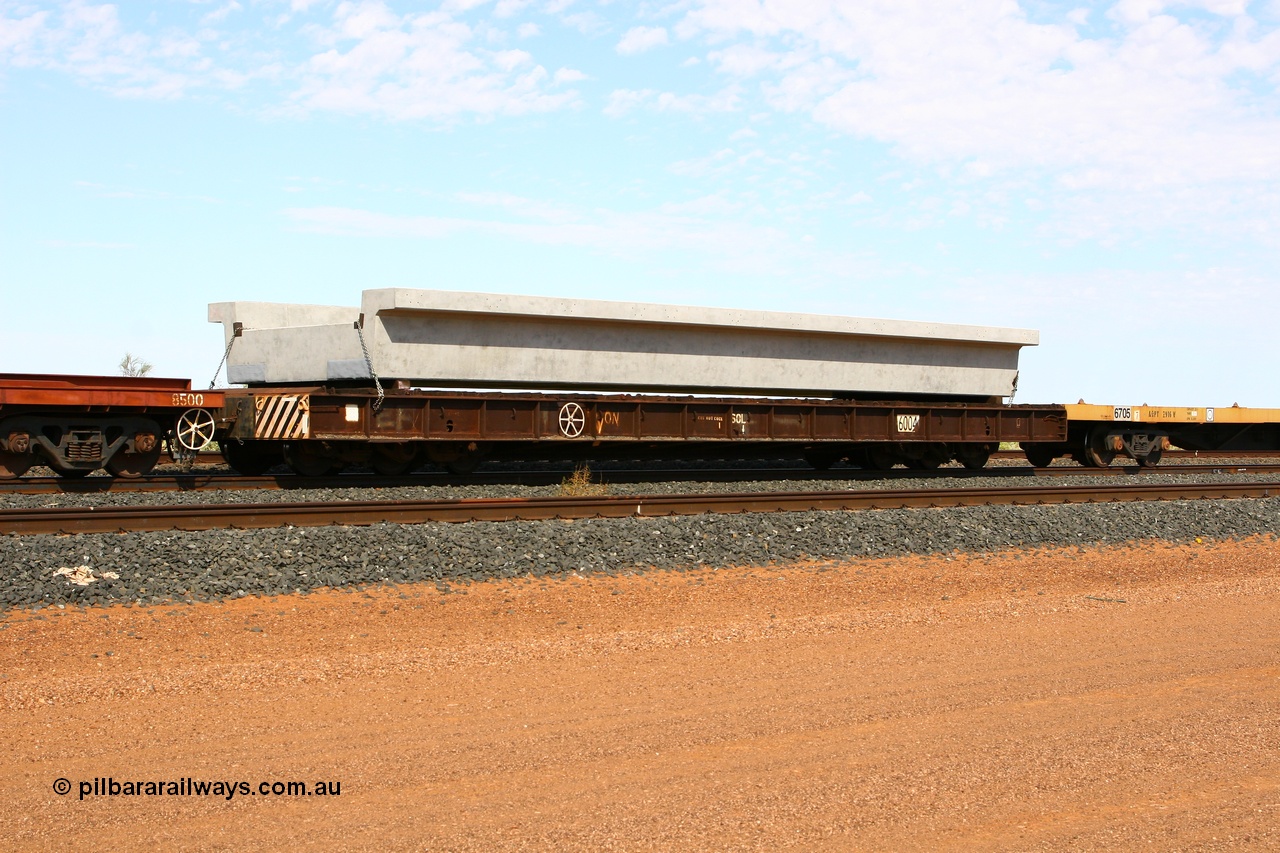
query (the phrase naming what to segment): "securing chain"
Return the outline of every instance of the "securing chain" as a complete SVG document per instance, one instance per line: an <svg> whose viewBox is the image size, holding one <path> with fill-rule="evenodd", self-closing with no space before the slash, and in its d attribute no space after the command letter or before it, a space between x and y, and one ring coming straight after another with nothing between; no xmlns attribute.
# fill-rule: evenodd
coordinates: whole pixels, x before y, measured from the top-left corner
<svg viewBox="0 0 1280 853"><path fill-rule="evenodd" d="M365 315L361 314L359 320L354 323L354 327L357 332L362 350L365 362L370 375L374 381L377 392L377 397L373 406L373 411L376 412L380 410L383 404L385 397L384 391L378 376L374 370L368 348L363 337L362 330Z"/></svg>
<svg viewBox="0 0 1280 853"><path fill-rule="evenodd" d="M233 323L233 333L226 346L224 354L217 367L209 385L209 390L214 390L217 378L228 358L236 339L242 335L243 331L243 324L239 322Z"/></svg>

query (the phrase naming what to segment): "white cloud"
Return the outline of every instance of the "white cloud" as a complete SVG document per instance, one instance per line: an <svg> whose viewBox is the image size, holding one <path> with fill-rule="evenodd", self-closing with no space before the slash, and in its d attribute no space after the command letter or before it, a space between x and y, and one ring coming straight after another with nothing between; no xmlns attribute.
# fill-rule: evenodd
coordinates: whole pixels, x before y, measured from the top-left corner
<svg viewBox="0 0 1280 853"><path fill-rule="evenodd" d="M754 162L766 159L764 152L758 149L745 152L740 152L732 148L725 148L705 157L678 161L669 167L674 174L690 177L706 177L714 175L721 175L736 171Z"/></svg>
<svg viewBox="0 0 1280 853"><path fill-rule="evenodd" d="M494 16L499 19L511 17L526 9L530 4L530 0L498 0L494 8Z"/></svg>
<svg viewBox="0 0 1280 853"><path fill-rule="evenodd" d="M609 22L598 14L592 11L573 13L561 16L560 20L566 26L574 29L585 35L592 36L606 32L609 28Z"/></svg>
<svg viewBox="0 0 1280 853"><path fill-rule="evenodd" d="M629 29L615 47L616 51L622 55L634 55L668 44L668 34L666 29L661 27L649 27L640 26Z"/></svg>
<svg viewBox="0 0 1280 853"><path fill-rule="evenodd" d="M700 116L710 113L732 112L739 109L739 90L735 85L709 96L695 94L689 95L679 95L669 92L659 94L655 101L656 108L661 111L671 111L688 113Z"/></svg>
<svg viewBox="0 0 1280 853"><path fill-rule="evenodd" d="M569 84L583 81L589 79L587 75L582 72L575 69L565 68L561 68L556 71L553 78L556 84Z"/></svg>
<svg viewBox="0 0 1280 853"><path fill-rule="evenodd" d="M607 103L603 110L604 114L611 117L620 117L630 112L655 96L656 92L652 90L641 90L619 89L610 93Z"/></svg>
<svg viewBox="0 0 1280 853"><path fill-rule="evenodd" d="M440 6L441 11L449 14L466 12L483 5L487 4L490 0L445 0Z"/></svg>
<svg viewBox="0 0 1280 853"><path fill-rule="evenodd" d="M457 16L480 3L456 0L437 11L400 14L380 0L345 0L334 5L293 2L290 15L309 15L308 20L295 22L288 16L263 28L289 28L272 43L251 30L221 31L232 20L251 27L238 0L228 0L202 16L198 31L150 22L145 30L132 29L123 22L116 7L74 0L54 11L23 14L0 12L0 63L61 71L122 97L179 98L200 91L232 92L258 80L274 84L285 105L266 103L267 111L372 113L395 119L430 119L447 122L469 115L488 116L552 111L576 104L578 93L562 88L580 79L568 68L553 76L526 51L485 48L486 39L501 41L507 35L485 20L474 26ZM495 14L515 14L522 6L520 0L501 0Z"/></svg>
<svg viewBox="0 0 1280 853"><path fill-rule="evenodd" d="M336 11L333 26L318 33L318 40L334 44L332 48L309 59L301 73L301 83L291 98L300 109L379 114L396 119L421 119L450 120L468 114L491 115L553 111L575 103L578 95L571 91L551 91L556 85L572 81L571 70L554 79L526 50L489 51L472 45L475 33L466 23L439 12L397 16L380 3L366 2L357 7L345 4Z"/></svg>
<svg viewBox="0 0 1280 853"><path fill-rule="evenodd" d="M240 3L231 0L218 8L202 17L201 23L206 26L220 22L227 18L232 12L241 11L243 8Z"/></svg>
<svg viewBox="0 0 1280 853"><path fill-rule="evenodd" d="M48 13L42 11L18 18L0 17L0 58L6 53L14 54L12 61L21 66L30 63L29 54L35 49L45 27Z"/></svg>
<svg viewBox="0 0 1280 853"><path fill-rule="evenodd" d="M1002 0L965 4L840 3L834 0L799 3L699 0L675 28L682 38L703 39L709 61L727 78L747 84L776 111L804 114L848 136L884 143L912 163L986 180L1050 179L1068 193L1108 193L1156 198L1179 188L1212 187L1223 197L1226 187L1280 184L1280 31L1248 16L1248 7L1234 0L1208 0L1168 7L1158 0L1122 0L1109 8L1106 36L1084 35L1076 29L1088 20L1088 10L1066 11L1060 23L1032 21L1020 5ZM1182 20L1166 9L1184 9L1192 4L1217 17ZM1237 208L1253 225L1275 220L1261 207Z"/></svg>
<svg viewBox="0 0 1280 853"><path fill-rule="evenodd" d="M788 54L767 48L759 44L736 44L710 52L709 58L720 70L733 76L750 77L765 71L779 69L785 65Z"/></svg>
<svg viewBox="0 0 1280 853"><path fill-rule="evenodd" d="M127 31L120 23L116 6L70 2L55 12L38 12L18 17L0 17L0 61L6 59L19 68L41 68L64 72L123 97L169 98L183 95L201 74L207 61L203 56L203 46L197 38L174 30L155 35Z"/></svg>

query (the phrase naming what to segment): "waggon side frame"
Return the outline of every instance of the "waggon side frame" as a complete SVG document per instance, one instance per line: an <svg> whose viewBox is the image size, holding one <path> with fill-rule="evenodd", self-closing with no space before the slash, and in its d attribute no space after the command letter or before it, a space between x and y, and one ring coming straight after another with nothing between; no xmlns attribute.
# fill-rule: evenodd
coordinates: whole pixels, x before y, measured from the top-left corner
<svg viewBox="0 0 1280 853"><path fill-rule="evenodd" d="M222 423L226 438L243 440L301 440L378 442L441 441L511 442L516 441L589 442L870 442L991 443L1021 441L1066 441L1067 417L1063 406L948 404L885 402L562 394L457 393L402 390L389 392L379 406L372 394L340 388L229 390Z"/></svg>

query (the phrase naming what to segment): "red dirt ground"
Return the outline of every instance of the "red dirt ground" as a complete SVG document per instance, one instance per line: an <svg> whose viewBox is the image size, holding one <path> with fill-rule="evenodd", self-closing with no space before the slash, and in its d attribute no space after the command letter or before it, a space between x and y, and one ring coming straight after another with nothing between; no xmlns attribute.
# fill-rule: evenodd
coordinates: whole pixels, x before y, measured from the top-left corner
<svg viewBox="0 0 1280 853"><path fill-rule="evenodd" d="M412 849L417 850L1280 849L1280 543L1255 539L1244 543L868 561L845 564L486 583L449 596L422 585L209 604L11 613L0 624L0 845L7 849ZM341 782L341 796L79 796L79 783L97 777L126 781ZM65 797L51 788L59 777L72 782Z"/></svg>

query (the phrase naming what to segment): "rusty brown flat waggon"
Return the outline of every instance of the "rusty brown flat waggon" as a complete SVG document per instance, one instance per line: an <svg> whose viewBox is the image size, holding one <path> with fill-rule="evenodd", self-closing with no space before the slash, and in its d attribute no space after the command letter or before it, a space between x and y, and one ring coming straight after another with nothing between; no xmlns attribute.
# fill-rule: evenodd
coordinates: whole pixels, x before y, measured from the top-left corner
<svg viewBox="0 0 1280 853"><path fill-rule="evenodd" d="M117 377L62 375L0 374L0 479L20 477L34 465L46 465L65 478L78 478L104 468L114 476L132 478L148 473L162 456L165 443L194 454L214 437L214 414L223 408L222 391L192 391L190 380L147 377Z"/></svg>
<svg viewBox="0 0 1280 853"><path fill-rule="evenodd" d="M484 459L693 458L749 458L784 452L801 456L820 469L846 458L866 468L887 469L901 462L917 468L934 468L953 460L981 469L1001 442L1066 442L1066 410L1057 406L673 396L442 392L393 387L380 395L367 388L307 387L229 390L217 434L229 463L243 473L259 473L282 461L300 473L319 477L349 464L368 464L384 474L404 473L430 461L458 472L473 470Z"/></svg>

